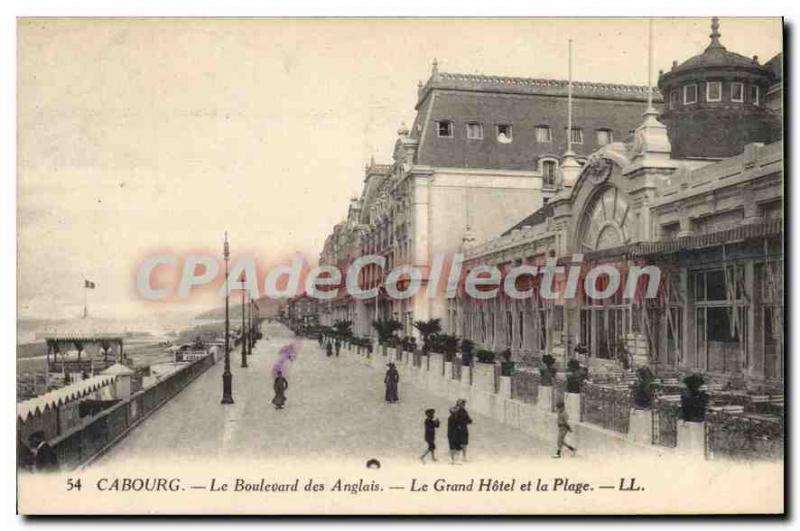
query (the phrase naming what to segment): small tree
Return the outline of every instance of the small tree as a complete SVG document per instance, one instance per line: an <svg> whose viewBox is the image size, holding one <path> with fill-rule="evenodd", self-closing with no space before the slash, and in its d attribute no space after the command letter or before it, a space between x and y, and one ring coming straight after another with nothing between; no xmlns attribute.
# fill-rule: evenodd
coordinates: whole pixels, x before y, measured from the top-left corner
<svg viewBox="0 0 800 531"><path fill-rule="evenodd" d="M346 320L339 320L334 323L333 328L334 335L341 340L346 340L352 337L352 321Z"/></svg>
<svg viewBox="0 0 800 531"><path fill-rule="evenodd" d="M423 342L423 346L422 348L423 354L428 354L430 347L431 336L440 332L441 332L441 326L440 319L436 318L425 321L418 320L413 323L414 328L417 329L422 337Z"/></svg>
<svg viewBox="0 0 800 531"><path fill-rule="evenodd" d="M392 319L381 319L373 321L372 325L378 335L379 341L381 343L386 343L395 338L395 333L404 327L402 325L399 321Z"/></svg>

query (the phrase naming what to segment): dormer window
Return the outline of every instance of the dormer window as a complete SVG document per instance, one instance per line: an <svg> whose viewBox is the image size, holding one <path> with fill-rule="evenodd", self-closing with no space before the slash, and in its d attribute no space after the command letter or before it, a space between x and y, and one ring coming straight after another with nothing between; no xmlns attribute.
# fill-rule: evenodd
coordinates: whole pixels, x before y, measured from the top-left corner
<svg viewBox="0 0 800 531"><path fill-rule="evenodd" d="M512 126L509 124L501 124L497 126L497 138L498 142L503 143L511 143L513 139Z"/></svg>
<svg viewBox="0 0 800 531"><path fill-rule="evenodd" d="M475 122L467 123L467 138L473 140L479 140L483 139L483 128L482 124Z"/></svg>
<svg viewBox="0 0 800 531"><path fill-rule="evenodd" d="M596 132L597 145L604 146L613 142L613 132L608 129L598 129Z"/></svg>
<svg viewBox="0 0 800 531"><path fill-rule="evenodd" d="M543 184L546 186L554 186L556 178L557 170L557 162L553 160L546 160L542 162L542 172Z"/></svg>
<svg viewBox="0 0 800 531"><path fill-rule="evenodd" d="M569 129L570 141L574 144L583 144L583 138L582 129L574 127Z"/></svg>
<svg viewBox="0 0 800 531"><path fill-rule="evenodd" d="M543 125L544 126L537 126L535 131L536 137L536 143L548 143L552 142L552 132L551 127Z"/></svg>
<svg viewBox="0 0 800 531"><path fill-rule="evenodd" d="M717 102L721 101L722 90L722 86L721 82L718 81L714 82L706 82L706 102Z"/></svg>
<svg viewBox="0 0 800 531"><path fill-rule="evenodd" d="M735 82L731 84L731 102L743 102L744 98L744 87L742 83Z"/></svg>
<svg viewBox="0 0 800 531"><path fill-rule="evenodd" d="M760 94L759 91L759 87L756 85L751 85L751 100L752 104L757 106L760 102L759 98Z"/></svg>
<svg viewBox="0 0 800 531"><path fill-rule="evenodd" d="M442 120L444 121L438 121L437 124L438 137L443 138L453 138L453 125L452 121Z"/></svg>
<svg viewBox="0 0 800 531"><path fill-rule="evenodd" d="M680 96L678 90L673 90L670 94L669 104L669 108L671 109L675 109L678 107L679 103Z"/></svg>
<svg viewBox="0 0 800 531"><path fill-rule="evenodd" d="M697 103L697 87L696 83L691 85L687 85L683 87L683 101L684 105Z"/></svg>

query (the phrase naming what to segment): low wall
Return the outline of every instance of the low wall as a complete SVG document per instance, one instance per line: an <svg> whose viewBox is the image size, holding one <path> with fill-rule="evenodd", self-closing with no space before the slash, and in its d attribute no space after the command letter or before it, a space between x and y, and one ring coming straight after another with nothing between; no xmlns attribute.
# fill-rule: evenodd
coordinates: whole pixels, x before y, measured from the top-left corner
<svg viewBox="0 0 800 531"><path fill-rule="evenodd" d="M155 384L136 393L129 398L113 406L67 432L49 441L56 453L60 469L68 470L87 464L101 455L122 439L136 426L187 386L215 363L214 355L210 354L170 374Z"/></svg>
<svg viewBox="0 0 800 531"><path fill-rule="evenodd" d="M400 360L394 349L389 349L389 356L380 356L380 364L372 364L361 356L362 361L379 369L385 369L385 363L395 362L402 382L423 388L434 394L454 401L461 397L466 400L470 411L487 416L521 430L541 444L555 447L557 436L557 423L556 414L552 412L552 386L539 386L537 403L528 403L511 398L511 377L495 376L497 368L491 364L476 363L473 367L462 366L459 379L453 377L458 371L453 368L453 362L445 362L442 354L432 353L429 360L423 359L420 367L413 366L413 356L405 352ZM604 455L629 455L635 450L653 455L671 454L676 449L651 444L643 437L644 425L627 434L620 433L589 423L580 421L580 395L564 394L573 431L567 438L580 449L591 451L596 450Z"/></svg>

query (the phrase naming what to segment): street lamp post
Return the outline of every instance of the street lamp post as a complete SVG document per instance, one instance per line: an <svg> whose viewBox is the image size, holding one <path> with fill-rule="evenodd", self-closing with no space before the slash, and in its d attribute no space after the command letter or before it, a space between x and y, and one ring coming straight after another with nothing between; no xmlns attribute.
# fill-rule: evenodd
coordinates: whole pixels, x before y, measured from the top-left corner
<svg viewBox="0 0 800 531"><path fill-rule="evenodd" d="M223 393L221 401L222 404L233 404L234 402L232 395L232 375L230 369L229 327L229 300L228 287L229 265L229 247L226 231L225 235L224 248L225 274L225 321L224 362L224 371L222 376L223 388Z"/></svg>
<svg viewBox="0 0 800 531"><path fill-rule="evenodd" d="M248 368L247 358L248 344L248 336L245 321L245 294L246 290L244 289L245 275L243 271L242 278L242 295L241 299L242 305L242 322L240 344L241 342L241 368Z"/></svg>

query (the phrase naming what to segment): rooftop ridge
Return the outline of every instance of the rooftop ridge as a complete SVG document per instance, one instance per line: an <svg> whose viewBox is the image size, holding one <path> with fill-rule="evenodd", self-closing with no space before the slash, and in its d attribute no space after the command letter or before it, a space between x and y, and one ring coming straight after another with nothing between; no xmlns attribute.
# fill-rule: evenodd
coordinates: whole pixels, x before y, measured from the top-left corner
<svg viewBox="0 0 800 531"><path fill-rule="evenodd" d="M538 78L531 78L508 76L501 76L478 74L471 74L439 72L432 81L445 80L482 82L552 88L568 88L569 80ZM648 91L647 85L637 85L584 81L573 81L573 88L604 91L611 90L634 94L646 95ZM658 89L654 87L654 93L658 93Z"/></svg>

